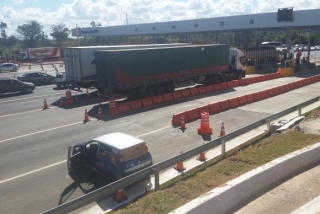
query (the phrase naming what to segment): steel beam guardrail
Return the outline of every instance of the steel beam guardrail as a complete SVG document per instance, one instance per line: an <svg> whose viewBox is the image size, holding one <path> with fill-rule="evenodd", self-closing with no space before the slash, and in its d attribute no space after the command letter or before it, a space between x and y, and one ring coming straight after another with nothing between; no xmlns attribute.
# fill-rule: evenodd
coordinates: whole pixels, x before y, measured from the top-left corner
<svg viewBox="0 0 320 214"><path fill-rule="evenodd" d="M191 158L200 154L201 153L213 148L218 145L221 144L222 149L221 153L223 158L225 154L225 148L224 144L229 140L233 139L239 136L256 128L266 124L270 127L270 123L275 120L292 112L297 111L301 114L301 110L302 108L318 101L319 101L320 96L317 97L309 100L300 104L294 106L275 114L251 124L219 138L176 156L147 168L128 176L87 194L80 197L71 201L67 202L45 212L45 214L68 213L80 208L88 204L113 194L119 190L146 179L153 175L155 176L155 190L159 189L159 172L168 168L172 166L181 161Z"/></svg>

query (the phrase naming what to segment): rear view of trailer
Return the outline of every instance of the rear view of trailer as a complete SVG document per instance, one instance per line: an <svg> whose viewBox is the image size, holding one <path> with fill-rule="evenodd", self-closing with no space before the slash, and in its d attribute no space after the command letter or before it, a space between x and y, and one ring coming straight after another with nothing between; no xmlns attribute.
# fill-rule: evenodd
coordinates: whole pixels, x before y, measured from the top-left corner
<svg viewBox="0 0 320 214"><path fill-rule="evenodd" d="M98 85L113 93L121 91L137 89L137 87L153 84L158 84L175 81L181 79L186 79L221 72L228 71L229 67L229 45L200 45L198 46L170 47L164 48L155 48L131 50L119 50L97 51L95 53L95 59L97 75Z"/></svg>

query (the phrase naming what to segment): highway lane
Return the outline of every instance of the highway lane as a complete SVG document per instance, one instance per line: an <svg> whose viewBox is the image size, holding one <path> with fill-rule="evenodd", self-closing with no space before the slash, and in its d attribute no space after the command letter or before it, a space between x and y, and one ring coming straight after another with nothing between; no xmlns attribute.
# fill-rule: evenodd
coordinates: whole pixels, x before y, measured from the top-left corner
<svg viewBox="0 0 320 214"><path fill-rule="evenodd" d="M57 108L40 112L35 112L1 118L0 133L0 167L5 173L0 174L0 191L9 193L1 199L0 206L8 213L20 213L18 212L10 212L13 204L20 204L14 208L18 211L29 210L29 213L37 213L57 205L60 199L61 194L68 191L68 186L73 184L73 179L68 176L65 162L67 147L71 144L103 134L115 131L122 131L145 139L156 163L178 154L181 150L185 151L207 142L195 133L199 122L187 124L188 129L182 135L181 130L171 128L171 114L184 110L212 102L254 92L265 87L270 87L295 80L292 78L282 78L264 83L235 88L234 93L212 93L216 96L205 96L199 99L192 99L169 106L164 105L160 107L114 119L105 118L105 121L97 121L93 120L82 125L83 107L65 110ZM226 112L211 116L211 123L214 130L212 140L220 133L220 122L224 121L228 132L237 129L291 105L293 101L298 99L302 101L308 99L319 90L316 83L307 89L301 90L295 95L291 93L287 95L289 102L283 102L282 95L273 98L276 102L264 101L263 105L256 103ZM2 183L3 180L59 162L61 163L43 170ZM5 129L6 123L11 128L10 120L23 121L27 121L26 125L18 122L15 129ZM20 136L19 132L26 134L48 129L52 130L10 140L5 139ZM83 194L82 189L78 188L69 199ZM95 105L87 105L91 112L97 109ZM55 127L76 123L67 127L56 128ZM107 106L103 106L105 111Z"/></svg>

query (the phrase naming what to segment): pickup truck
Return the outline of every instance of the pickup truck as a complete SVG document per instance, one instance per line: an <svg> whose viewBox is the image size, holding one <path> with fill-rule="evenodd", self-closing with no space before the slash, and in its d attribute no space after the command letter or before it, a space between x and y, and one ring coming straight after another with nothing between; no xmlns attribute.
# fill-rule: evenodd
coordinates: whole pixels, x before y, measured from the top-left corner
<svg viewBox="0 0 320 214"><path fill-rule="evenodd" d="M143 140L130 135L118 132L113 133L109 133L85 142L78 143L69 147L68 154L67 164L69 172L79 169L81 167L86 167L112 180L117 180L152 165L153 161L151 156L145 143Z"/></svg>

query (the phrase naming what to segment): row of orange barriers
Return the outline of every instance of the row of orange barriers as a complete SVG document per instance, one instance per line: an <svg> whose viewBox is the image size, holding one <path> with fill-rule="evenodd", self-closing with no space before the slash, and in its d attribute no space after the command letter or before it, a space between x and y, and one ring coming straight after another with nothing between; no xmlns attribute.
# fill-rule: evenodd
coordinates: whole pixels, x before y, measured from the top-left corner
<svg viewBox="0 0 320 214"><path fill-rule="evenodd" d="M243 79L237 80L216 84L197 87L180 90L174 92L142 99L140 100L136 100L124 103L117 104L115 108L110 110L110 114L113 115L120 113L123 113L148 107L172 101L199 95L229 88L237 87L273 79L278 78L283 76L279 73L272 73L261 76L251 77ZM200 115L193 115L192 118L198 116Z"/></svg>
<svg viewBox="0 0 320 214"><path fill-rule="evenodd" d="M200 119L201 112L209 112L209 114L214 114L251 103L265 99L287 92L307 85L320 81L320 75L309 77L301 80L283 85L269 89L237 97L206 105L174 114L172 118L172 126L176 127L181 125L181 118L183 117L186 123L194 121Z"/></svg>

